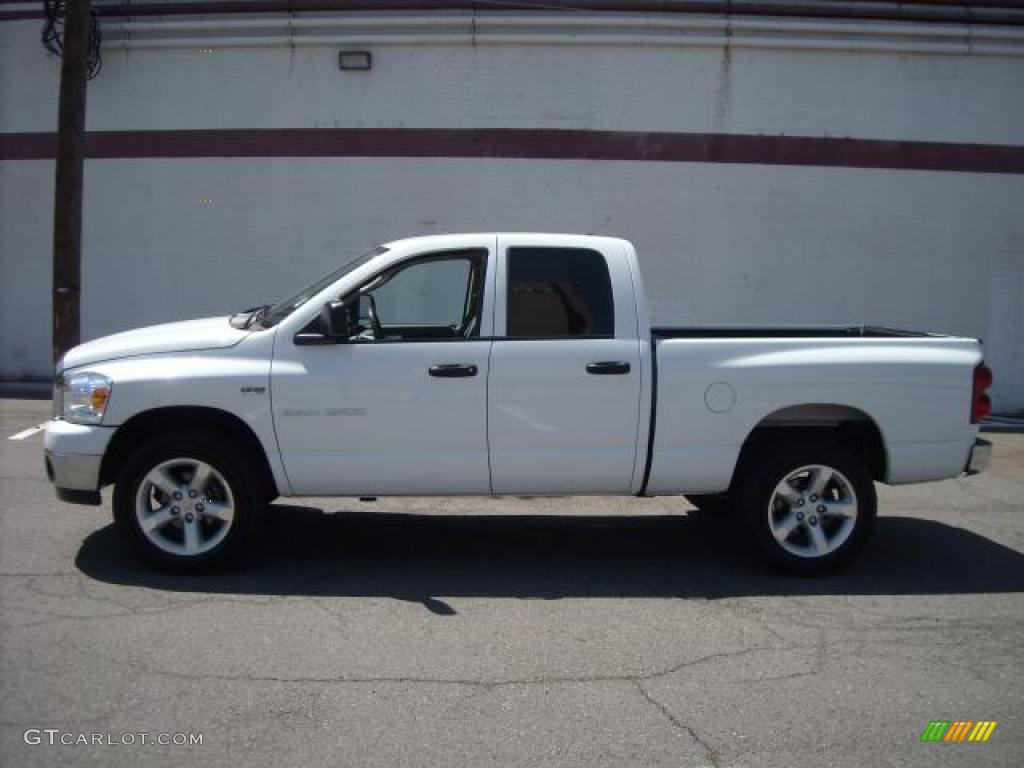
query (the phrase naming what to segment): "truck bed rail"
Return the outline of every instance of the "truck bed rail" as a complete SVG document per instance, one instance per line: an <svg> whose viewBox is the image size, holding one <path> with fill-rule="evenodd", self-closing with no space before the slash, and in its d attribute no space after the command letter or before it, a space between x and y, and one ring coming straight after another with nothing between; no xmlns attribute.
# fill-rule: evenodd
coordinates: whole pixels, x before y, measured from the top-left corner
<svg viewBox="0 0 1024 768"><path fill-rule="evenodd" d="M859 325L861 326L823 326L819 327L801 326L731 326L653 327L651 331L654 338L666 339L671 338L875 338L900 337L907 338L942 337L938 334L934 334L875 326Z"/></svg>

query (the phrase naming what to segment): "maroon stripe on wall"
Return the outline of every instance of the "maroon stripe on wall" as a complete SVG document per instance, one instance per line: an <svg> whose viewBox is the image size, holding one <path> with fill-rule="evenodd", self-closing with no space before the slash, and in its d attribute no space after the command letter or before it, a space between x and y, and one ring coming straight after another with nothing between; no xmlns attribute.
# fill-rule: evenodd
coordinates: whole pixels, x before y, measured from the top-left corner
<svg viewBox="0 0 1024 768"><path fill-rule="evenodd" d="M0 133L0 160L47 159L54 159L56 150L56 133Z"/></svg>
<svg viewBox="0 0 1024 768"><path fill-rule="evenodd" d="M86 157L93 159L232 157L393 157L512 158L724 163L1024 174L1024 146L783 136L530 129L244 129L240 130L170 130L89 132L86 141ZM0 135L0 160L49 159L54 157L55 133L9 133Z"/></svg>
<svg viewBox="0 0 1024 768"><path fill-rule="evenodd" d="M197 2L177 2L169 0L141 5L129 2L94 2L93 6L105 17L132 17L247 13L283 13L341 11L427 11L450 10L497 11L503 10L698 13L741 15L762 15L921 21L946 21L1020 25L1023 2L1019 0L858 0L820 0L814 3L803 0L505 0L498 2L491 0L208 0ZM39 10L0 11L0 21L42 17L41 2Z"/></svg>

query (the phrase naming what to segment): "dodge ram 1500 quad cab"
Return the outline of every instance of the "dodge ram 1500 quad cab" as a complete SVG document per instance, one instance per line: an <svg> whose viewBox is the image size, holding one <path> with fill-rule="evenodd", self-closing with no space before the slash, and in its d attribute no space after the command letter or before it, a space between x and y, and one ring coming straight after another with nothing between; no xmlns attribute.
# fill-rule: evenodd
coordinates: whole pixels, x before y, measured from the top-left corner
<svg viewBox="0 0 1024 768"><path fill-rule="evenodd" d="M490 233L411 238L378 247L283 301L233 315L154 326L97 339L70 350L56 367L54 414L45 431L45 463L60 499L100 504L100 489L112 483L114 517L141 552L157 564L186 569L209 565L244 547L262 506L279 496L683 494L698 508L732 510L766 559L789 570L817 573L845 563L863 547L876 515L875 481L894 485L938 480L985 468L991 445L977 438L978 422L989 410L990 375L977 340L867 327L651 327L637 254L625 240L594 236Z"/></svg>

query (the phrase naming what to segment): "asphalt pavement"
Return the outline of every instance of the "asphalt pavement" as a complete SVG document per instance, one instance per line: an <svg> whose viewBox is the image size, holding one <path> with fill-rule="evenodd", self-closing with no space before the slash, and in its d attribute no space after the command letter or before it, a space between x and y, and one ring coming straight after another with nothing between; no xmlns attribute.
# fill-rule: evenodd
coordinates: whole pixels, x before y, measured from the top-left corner
<svg viewBox="0 0 1024 768"><path fill-rule="evenodd" d="M879 487L881 511L873 542L853 567L828 578L781 577L766 570L752 557L734 521L690 511L684 499L397 499L366 503L345 499L306 499L274 504L252 557L227 571L196 577L164 575L139 562L112 526L108 491L100 508L58 503L43 471L41 434L24 433L47 418L48 401L0 399L0 766L190 766L633 766L1019 766L1024 757L1024 433L994 433L994 465L983 475L906 488ZM997 721L988 742L920 742L921 734L934 721ZM202 744L151 744L160 735L202 739Z"/></svg>

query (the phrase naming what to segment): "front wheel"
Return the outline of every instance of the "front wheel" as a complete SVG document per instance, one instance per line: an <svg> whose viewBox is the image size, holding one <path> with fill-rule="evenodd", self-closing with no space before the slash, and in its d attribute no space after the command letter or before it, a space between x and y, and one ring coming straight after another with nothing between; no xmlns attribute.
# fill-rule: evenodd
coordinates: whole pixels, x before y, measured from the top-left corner
<svg viewBox="0 0 1024 768"><path fill-rule="evenodd" d="M865 546L876 518L877 502L872 479L860 458L840 445L824 440L786 442L762 454L749 469L747 477L741 481L739 504L757 548L770 564L788 571L807 574L828 572L847 563Z"/></svg>
<svg viewBox="0 0 1024 768"><path fill-rule="evenodd" d="M142 555L155 564L177 570L200 570L220 562L241 549L251 532L256 512L256 483L239 451L216 435L204 433L181 434L155 438L146 443L122 468L115 485L114 517Z"/></svg>

